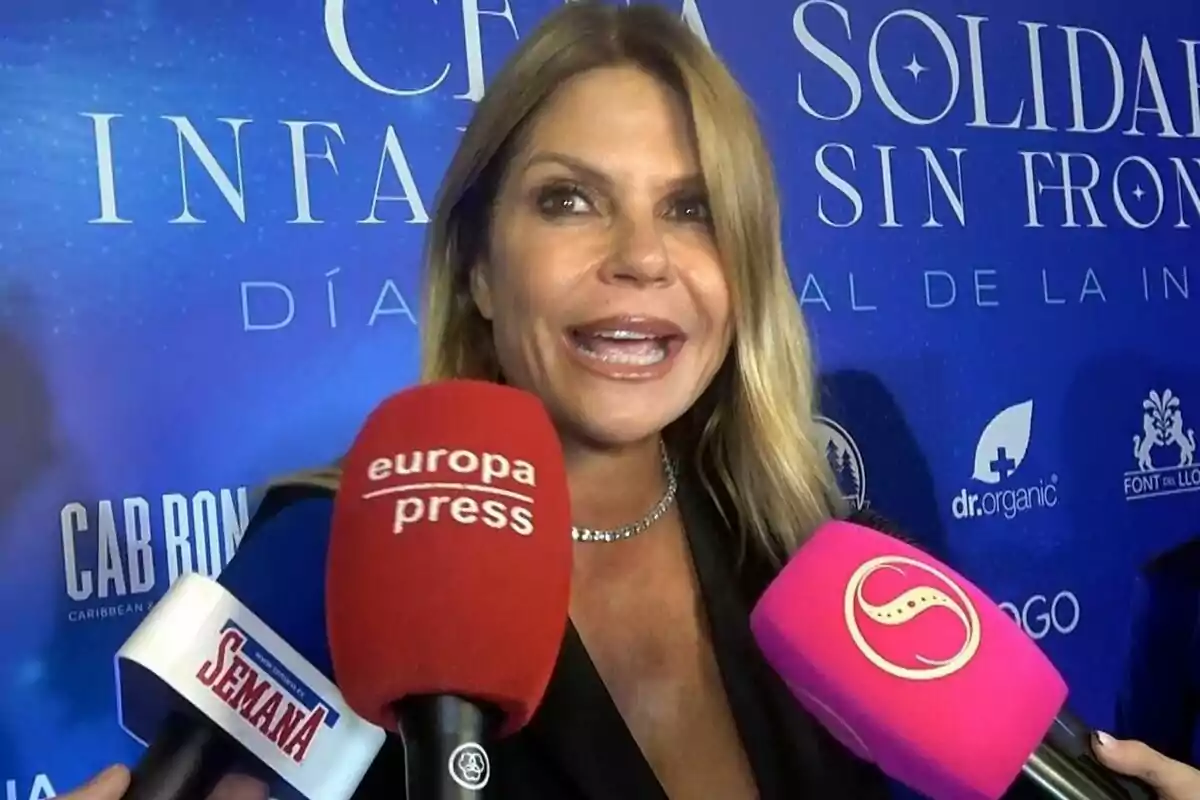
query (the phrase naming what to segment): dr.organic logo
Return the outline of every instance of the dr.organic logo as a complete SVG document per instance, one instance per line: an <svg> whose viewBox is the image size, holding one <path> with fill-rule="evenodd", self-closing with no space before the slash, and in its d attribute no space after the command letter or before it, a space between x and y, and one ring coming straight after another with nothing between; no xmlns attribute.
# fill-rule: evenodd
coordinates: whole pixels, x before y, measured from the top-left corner
<svg viewBox="0 0 1200 800"><path fill-rule="evenodd" d="M935 680L958 672L972 660L980 645L980 619L970 599L959 585L941 570L911 558L896 555L874 558L861 565L849 579L844 598L845 620L851 637L858 648L869 661L887 674L906 680ZM936 635L917 638L898 629L911 624L922 624L917 619L938 608L947 610L956 622L952 626L938 625L928 630ZM877 602L866 598L884 598Z"/></svg>
<svg viewBox="0 0 1200 800"><path fill-rule="evenodd" d="M376 458L366 467L369 485L388 484L375 489L367 488L363 500L397 494L393 516L393 533L399 535L412 523L454 522L463 525L484 525L498 530L507 529L522 536L529 536L533 531L533 498L524 490L537 488L535 470L530 462L494 453L479 454L467 449L437 449L397 454L390 458Z"/></svg>
<svg viewBox="0 0 1200 800"><path fill-rule="evenodd" d="M1057 506L1058 501L1058 476L1052 473L1049 477L1039 476L1035 481L1027 475L1016 476L1026 459L1032 436L1034 401L1030 399L1003 409L987 423L976 445L972 474L973 486L961 489L951 502L951 512L956 519L963 520L999 517L1012 521L1019 514Z"/></svg>

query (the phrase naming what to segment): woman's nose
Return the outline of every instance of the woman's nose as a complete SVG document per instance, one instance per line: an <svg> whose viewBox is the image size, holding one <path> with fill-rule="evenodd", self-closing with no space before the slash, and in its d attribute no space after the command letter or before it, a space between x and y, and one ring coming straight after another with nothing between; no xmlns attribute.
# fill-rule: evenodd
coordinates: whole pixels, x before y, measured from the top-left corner
<svg viewBox="0 0 1200 800"><path fill-rule="evenodd" d="M606 266L604 278L613 282L643 285L659 285L673 281L673 269L659 221L652 217L644 219L623 219L614 227L613 250Z"/></svg>

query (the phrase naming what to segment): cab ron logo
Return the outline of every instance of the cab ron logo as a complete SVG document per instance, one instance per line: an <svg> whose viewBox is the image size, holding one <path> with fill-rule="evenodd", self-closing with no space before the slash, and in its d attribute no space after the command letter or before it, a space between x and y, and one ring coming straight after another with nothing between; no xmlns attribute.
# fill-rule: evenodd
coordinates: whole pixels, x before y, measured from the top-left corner
<svg viewBox="0 0 1200 800"><path fill-rule="evenodd" d="M981 627L978 613L969 597L956 581L940 569L904 555L875 557L861 565L848 580L844 598L845 621L851 638L864 657L885 673L901 679L919 681L940 679L960 671L974 658L981 641ZM918 636L903 627L923 625Z"/></svg>

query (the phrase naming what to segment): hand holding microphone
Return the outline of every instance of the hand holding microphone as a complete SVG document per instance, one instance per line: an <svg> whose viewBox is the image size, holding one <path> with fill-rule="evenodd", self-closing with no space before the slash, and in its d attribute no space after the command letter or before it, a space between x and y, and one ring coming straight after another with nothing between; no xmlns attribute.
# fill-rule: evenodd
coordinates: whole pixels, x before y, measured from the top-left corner
<svg viewBox="0 0 1200 800"><path fill-rule="evenodd" d="M124 766L112 766L97 775L85 785L68 794L57 796L62 800L119 800L130 785L130 773ZM222 779L206 800L268 800L269 794L267 786L263 783L247 776L232 774Z"/></svg>
<svg viewBox="0 0 1200 800"><path fill-rule="evenodd" d="M333 508L331 491L294 486L272 490L257 510L237 554L216 581L196 574L181 577L121 647L116 659L119 721L127 733L149 746L129 777L121 771L84 790L107 798L108 787L118 785L120 800L264 800L269 792L281 800L349 800L384 741L385 733L352 714L331 681L332 667L325 628L325 570Z"/></svg>
<svg viewBox="0 0 1200 800"><path fill-rule="evenodd" d="M800 549L760 599L752 615L752 631L765 657L802 705L844 745L891 777L935 800L999 800L1024 774L1048 797L1065 800L1192 800L1200 796L1200 773L1136 743L1118 743L1093 754L1092 732L1065 709L1067 687L1050 661L995 603L953 570L906 543L857 524L828 522Z"/></svg>
<svg viewBox="0 0 1200 800"><path fill-rule="evenodd" d="M530 719L549 681L567 624L570 572L569 501L561 450L546 411L534 396L495 384L457 381L409 390L387 400L371 415L346 461L345 481L335 506L330 496L287 498L266 514L267 500L218 586L196 575L182 579L124 646L118 660L122 722L130 732L153 743L132 776L117 767L71 796L82 800L266 800L265 784L232 774L247 763L272 780L273 791L320 800L350 796L381 743L384 732L362 722L353 709L404 735L413 800L471 796L488 782L487 739L516 731ZM217 651L204 651L208 692L196 689L196 631L228 617ZM349 708L339 708L344 694L328 683L335 662ZM328 712L314 727L310 724L322 707Z"/></svg>
<svg viewBox="0 0 1200 800"><path fill-rule="evenodd" d="M1101 762L1118 773L1141 779L1154 788L1162 800L1187 800L1200 797L1200 771L1184 763L1170 759L1139 741L1117 740L1101 732L1095 751Z"/></svg>
<svg viewBox="0 0 1200 800"><path fill-rule="evenodd" d="M113 765L94 776L84 785L65 795L57 795L64 800L119 800L130 784L130 772L122 765Z"/></svg>

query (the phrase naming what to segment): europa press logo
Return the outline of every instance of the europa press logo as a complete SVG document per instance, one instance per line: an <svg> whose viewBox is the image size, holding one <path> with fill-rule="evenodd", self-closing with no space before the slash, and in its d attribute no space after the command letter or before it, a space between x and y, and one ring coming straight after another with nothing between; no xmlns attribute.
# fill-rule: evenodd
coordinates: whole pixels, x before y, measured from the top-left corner
<svg viewBox="0 0 1200 800"><path fill-rule="evenodd" d="M1040 478L1035 481L1019 473L1027 455L1031 440L1034 403L1031 399L1006 408L994 416L984 429L976 445L972 478L977 485L970 488L964 488L952 499L951 510L956 519L971 519L998 516L1011 520L1021 513L1057 506L1058 474L1051 474L1048 479Z"/></svg>
<svg viewBox="0 0 1200 800"><path fill-rule="evenodd" d="M383 496L394 496L393 533L399 535L410 525L421 523L454 522L463 525L482 524L498 530L507 529L521 536L530 536L533 531L533 498L529 492L537 486L534 465L522 459L510 459L503 454L487 453L478 454L470 450L449 448L398 454L391 458L374 459L368 466L367 477L372 485L384 484L381 488L371 489L362 496L365 501Z"/></svg>
<svg viewBox="0 0 1200 800"><path fill-rule="evenodd" d="M1195 464L1195 455L1197 446L1194 429L1185 426L1180 398L1169 387L1161 393L1152 389L1142 403L1142 430L1132 436L1132 458L1137 467L1125 473L1123 482L1126 501L1131 501L1200 491L1200 465Z"/></svg>
<svg viewBox="0 0 1200 800"><path fill-rule="evenodd" d="M884 672L900 679L919 681L943 678L961 670L975 657L981 641L981 622L977 611L968 595L956 581L940 569L907 556L893 555L874 558L859 566L847 583L844 598L845 623L852 640L867 660ZM910 626L922 626L915 635Z"/></svg>
<svg viewBox="0 0 1200 800"><path fill-rule="evenodd" d="M858 445L847 429L835 421L825 416L815 415L814 420L819 445L823 450L842 496L853 508L860 509L867 507L868 503L866 494L867 482L865 463Z"/></svg>

